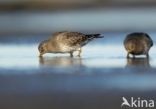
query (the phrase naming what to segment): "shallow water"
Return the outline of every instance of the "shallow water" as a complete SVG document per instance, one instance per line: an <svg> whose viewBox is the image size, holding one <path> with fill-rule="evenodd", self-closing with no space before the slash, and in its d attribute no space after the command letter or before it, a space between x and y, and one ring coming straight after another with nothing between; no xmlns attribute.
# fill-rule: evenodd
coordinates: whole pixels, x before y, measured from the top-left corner
<svg viewBox="0 0 156 109"><path fill-rule="evenodd" d="M120 109L120 103L122 96L150 97L154 99L156 87L156 46L152 47L150 51L150 59L147 59L143 56L139 57L135 59L126 59L126 52L123 46L123 42L124 38L127 33L105 33L105 38L96 40L92 42L83 48L83 52L81 57L69 57L69 54L47 54L42 58L38 58L38 52L37 48L39 41L35 41L30 39L26 39L29 37L23 37L23 38L28 40L27 41L17 40L21 37L13 37L18 39L11 42L6 39L4 44L4 42L0 44L0 100L2 101L0 104L3 107L7 107L8 103L10 107L18 109L22 108L23 104L26 107L30 109L47 107L63 109L66 107L69 108L73 107L76 109L80 106L81 109L90 109L99 107L99 109L104 108L116 109ZM48 36L41 36L37 39L41 39ZM155 33L150 33L151 37L155 35ZM156 38L152 37L155 43L156 42ZM108 105L113 102L114 105ZM31 99L34 103L32 105ZM20 104L22 105L18 105L17 102ZM43 103L40 105L38 104Z"/></svg>
<svg viewBox="0 0 156 109"><path fill-rule="evenodd" d="M150 53L150 58L149 60L145 59L145 56L140 56L139 55L137 59L131 59L127 60L126 57L127 52L126 52L124 47L123 45L123 41L127 33L104 33L105 38L95 40L90 43L82 49L83 51L81 55L83 55L81 57L77 57L77 52L74 53L75 57L71 58L70 59L69 54L55 54L49 53L45 55L42 59L38 57L39 53L38 52L38 45L44 36L40 36L37 38L41 40L39 41L34 42L34 40L28 39L31 41L19 40L23 37L26 38L26 36L16 37L14 35L14 38L12 38L17 40L12 42L6 40L6 43L2 44L1 42L0 47L1 51L0 52L0 68L11 69L17 69L33 68L38 69L43 66L46 67L69 67L73 65L77 66L81 65L92 68L125 68L125 66L132 64L137 64L144 67L144 65L148 63L150 67L155 68L156 66L156 50L155 52L156 47L155 45L151 48ZM156 33L152 32L148 35L153 36L152 39L156 42L155 34Z"/></svg>

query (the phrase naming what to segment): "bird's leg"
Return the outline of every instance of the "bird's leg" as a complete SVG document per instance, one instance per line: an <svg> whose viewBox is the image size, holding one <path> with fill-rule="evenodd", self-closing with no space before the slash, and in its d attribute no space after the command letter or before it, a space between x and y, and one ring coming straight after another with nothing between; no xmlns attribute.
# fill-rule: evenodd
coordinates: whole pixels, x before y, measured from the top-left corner
<svg viewBox="0 0 156 109"><path fill-rule="evenodd" d="M127 53L127 58L131 58L129 57L130 53Z"/></svg>
<svg viewBox="0 0 156 109"><path fill-rule="evenodd" d="M73 57L73 52L70 52L70 57Z"/></svg>
<svg viewBox="0 0 156 109"><path fill-rule="evenodd" d="M78 55L76 56L80 57L81 55L82 49L80 47L78 50Z"/></svg>
<svg viewBox="0 0 156 109"><path fill-rule="evenodd" d="M146 57L149 58L149 54L147 52Z"/></svg>

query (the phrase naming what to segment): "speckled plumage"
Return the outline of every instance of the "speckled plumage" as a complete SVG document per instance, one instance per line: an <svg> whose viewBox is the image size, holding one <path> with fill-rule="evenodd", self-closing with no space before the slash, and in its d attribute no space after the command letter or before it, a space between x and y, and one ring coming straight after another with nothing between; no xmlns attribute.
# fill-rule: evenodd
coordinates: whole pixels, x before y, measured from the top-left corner
<svg viewBox="0 0 156 109"><path fill-rule="evenodd" d="M95 38L101 38L103 37L99 35L101 34L93 34L87 35L77 32L57 32L53 34L52 37L51 37L47 40L40 43L39 48L40 56L41 56L46 53L70 53L71 56L73 56L73 52L76 51L80 52L79 53L78 55L80 56L81 51L81 47L82 47Z"/></svg>
<svg viewBox="0 0 156 109"><path fill-rule="evenodd" d="M124 41L124 45L126 50L127 50L128 54L127 53L127 58L129 58L129 54L132 54L134 58L135 55L146 55L148 58L149 54L148 53L150 49L153 45L153 42L149 35L145 33L130 33L132 34L128 34Z"/></svg>

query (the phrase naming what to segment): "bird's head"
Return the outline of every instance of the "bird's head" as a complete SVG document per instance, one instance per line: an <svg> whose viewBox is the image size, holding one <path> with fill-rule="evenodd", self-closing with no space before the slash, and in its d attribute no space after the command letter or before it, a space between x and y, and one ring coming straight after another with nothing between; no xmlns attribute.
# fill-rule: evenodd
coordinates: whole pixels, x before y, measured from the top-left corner
<svg viewBox="0 0 156 109"><path fill-rule="evenodd" d="M46 52L47 54L47 40L44 41L43 41L39 44L38 48L40 55L38 56L42 57Z"/></svg>

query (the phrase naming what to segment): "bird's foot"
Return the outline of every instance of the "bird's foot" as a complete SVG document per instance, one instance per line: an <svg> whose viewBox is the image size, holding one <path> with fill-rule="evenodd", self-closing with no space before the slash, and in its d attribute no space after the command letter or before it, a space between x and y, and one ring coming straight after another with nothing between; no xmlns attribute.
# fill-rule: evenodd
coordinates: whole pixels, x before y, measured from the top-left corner
<svg viewBox="0 0 156 109"><path fill-rule="evenodd" d="M71 51L70 56L71 57L73 57L73 53Z"/></svg>

